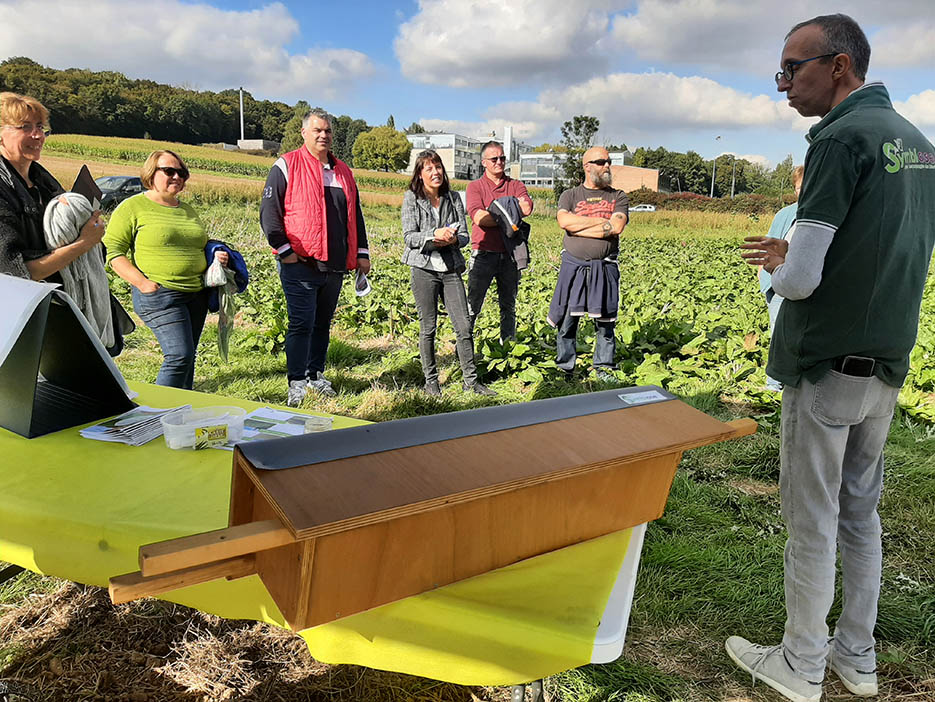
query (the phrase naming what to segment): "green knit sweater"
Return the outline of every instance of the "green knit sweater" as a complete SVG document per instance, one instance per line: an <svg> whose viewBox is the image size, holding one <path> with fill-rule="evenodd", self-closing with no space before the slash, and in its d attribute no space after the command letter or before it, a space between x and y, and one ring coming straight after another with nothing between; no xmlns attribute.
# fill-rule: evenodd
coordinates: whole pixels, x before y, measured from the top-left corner
<svg viewBox="0 0 935 702"><path fill-rule="evenodd" d="M197 291L203 288L202 276L207 266L204 249L208 239L203 226L192 206L182 201L176 208L157 204L141 193L122 202L110 216L104 238L108 264L117 256L125 256L149 279L166 288L188 292Z"/></svg>

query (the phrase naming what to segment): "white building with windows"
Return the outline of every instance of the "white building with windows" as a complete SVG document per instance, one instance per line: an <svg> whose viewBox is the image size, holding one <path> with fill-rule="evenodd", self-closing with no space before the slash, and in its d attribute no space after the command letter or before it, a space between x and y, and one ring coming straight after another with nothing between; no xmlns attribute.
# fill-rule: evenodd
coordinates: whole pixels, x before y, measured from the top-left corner
<svg viewBox="0 0 935 702"><path fill-rule="evenodd" d="M424 133L422 134L408 134L407 137L412 145L407 173L412 173L416 158L420 152L426 149L433 149L438 153L442 160L449 178L470 180L478 178L482 172L480 149L484 141L452 133Z"/></svg>
<svg viewBox="0 0 935 702"><path fill-rule="evenodd" d="M528 152L519 154L519 171L514 170L515 177L523 181L527 187L542 187L549 188L553 187L556 171L560 174L565 160L565 152ZM630 166L632 162L632 153L628 151L609 152L612 166Z"/></svg>

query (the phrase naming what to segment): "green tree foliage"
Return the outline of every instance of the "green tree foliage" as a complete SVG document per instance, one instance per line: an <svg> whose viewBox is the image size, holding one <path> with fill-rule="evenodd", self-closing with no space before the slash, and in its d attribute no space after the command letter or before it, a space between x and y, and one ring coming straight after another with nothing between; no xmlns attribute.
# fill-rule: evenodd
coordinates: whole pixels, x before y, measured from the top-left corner
<svg viewBox="0 0 935 702"><path fill-rule="evenodd" d="M357 137L353 145L354 167L385 171L398 171L408 166L411 144L404 134L388 126L381 126L362 133Z"/></svg>
<svg viewBox="0 0 935 702"><path fill-rule="evenodd" d="M386 126L391 128L395 130L395 120L392 114L390 114L386 122Z"/></svg>
<svg viewBox="0 0 935 702"><path fill-rule="evenodd" d="M695 151L690 151L684 154L679 152L669 151L662 147L655 149L648 149L641 147L634 152L633 165L638 167L651 168L659 170L662 184L668 184L669 189L678 192L690 192L700 194L707 194L706 188L710 186L710 167L706 167L705 161Z"/></svg>
<svg viewBox="0 0 935 702"><path fill-rule="evenodd" d="M306 101L300 101L294 108L292 116L284 126L284 134L281 144L280 154L296 149L304 143L304 140L301 133L302 125L302 121L311 108Z"/></svg>
<svg viewBox="0 0 935 702"><path fill-rule="evenodd" d="M147 80L132 80L117 72L95 72L83 69L58 70L45 67L26 57L14 57L0 63L0 90L8 90L32 96L39 100L50 110L52 127L56 132L138 138L148 133L154 139L188 143L211 142L236 142L240 135L239 92L231 89L219 92L199 91L166 85ZM244 98L245 137L280 141L293 109L284 103L264 100L258 101L245 91Z"/></svg>
<svg viewBox="0 0 935 702"><path fill-rule="evenodd" d="M349 165L354 166L353 146L358 136L372 128L362 119L354 119L347 115L336 117L332 126L334 139L332 149L333 153L340 159Z"/></svg>
<svg viewBox="0 0 935 702"><path fill-rule="evenodd" d="M535 147L533 150L534 153L546 153L550 152L563 153L566 151L566 147L560 144L552 144L547 142Z"/></svg>
<svg viewBox="0 0 935 702"><path fill-rule="evenodd" d="M424 127L420 124L414 121L411 125L404 130L404 134L416 134L425 133Z"/></svg>
<svg viewBox="0 0 935 702"><path fill-rule="evenodd" d="M684 153L669 151L662 147L651 149L641 147L634 152L633 165L641 167L659 169L661 182L675 192L684 192L706 195L710 193L713 162L704 160L698 153L691 151ZM717 157L714 192L716 197L730 197L732 181L735 195L754 192L761 193L760 186L770 180L768 169L743 159L736 158L730 154L723 154Z"/></svg>
<svg viewBox="0 0 935 702"><path fill-rule="evenodd" d="M584 172L581 160L584 153L593 143L594 137L598 131L600 123L598 118L579 114L563 124L561 131L563 139L562 144L568 154L563 164L562 172L554 181L554 190L557 196L564 190L581 184L584 180Z"/></svg>

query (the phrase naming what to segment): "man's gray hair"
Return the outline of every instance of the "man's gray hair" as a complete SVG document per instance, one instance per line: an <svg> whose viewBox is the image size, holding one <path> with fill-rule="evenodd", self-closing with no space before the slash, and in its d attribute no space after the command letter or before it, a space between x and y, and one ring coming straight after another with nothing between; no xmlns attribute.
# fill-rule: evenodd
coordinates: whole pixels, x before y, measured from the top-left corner
<svg viewBox="0 0 935 702"><path fill-rule="evenodd" d="M499 142L494 140L490 140L483 144L480 152L483 158L486 151L490 148L494 148L503 149L503 145Z"/></svg>
<svg viewBox="0 0 935 702"><path fill-rule="evenodd" d="M334 118L332 115L322 108L317 107L309 110L309 112L303 117L302 124L303 129L308 127L308 123L313 116L328 122L329 125L333 127L334 123Z"/></svg>
<svg viewBox="0 0 935 702"><path fill-rule="evenodd" d="M854 74L861 82L865 79L869 64L871 49L866 36L857 23L850 17L841 13L829 15L818 16L795 25L786 36L786 41L797 30L810 25L818 25L822 30L825 42L816 49L821 53L847 54L851 59Z"/></svg>

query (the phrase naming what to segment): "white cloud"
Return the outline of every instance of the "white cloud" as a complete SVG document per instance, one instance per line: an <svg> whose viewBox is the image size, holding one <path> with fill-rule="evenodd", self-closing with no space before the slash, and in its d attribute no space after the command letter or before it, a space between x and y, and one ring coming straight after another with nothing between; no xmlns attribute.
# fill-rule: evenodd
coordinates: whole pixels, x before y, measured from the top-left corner
<svg viewBox="0 0 935 702"><path fill-rule="evenodd" d="M741 154L736 156L737 159L744 160L754 164L769 168L773 167L772 161L765 156L760 154Z"/></svg>
<svg viewBox="0 0 935 702"><path fill-rule="evenodd" d="M608 0L580 0L572 4L566 0L473 0L419 0L419 12L399 27L394 47L403 75L418 82L458 87L494 85L525 85L541 79L552 82L592 75L607 67L609 57L609 24L611 11L625 3Z"/></svg>
<svg viewBox="0 0 935 702"><path fill-rule="evenodd" d="M908 120L921 129L930 129L935 128L935 90L930 89L909 97L906 101L893 102L895 109Z"/></svg>
<svg viewBox="0 0 935 702"><path fill-rule="evenodd" d="M906 67L923 66L930 67L935 61L935 23L930 20L914 22L911 26L887 27L883 29L873 37L871 64L889 67Z"/></svg>
<svg viewBox="0 0 935 702"><path fill-rule="evenodd" d="M712 139L717 134L747 129L770 129L804 132L812 122L802 118L782 100L775 100L766 95L751 95L700 76L680 77L670 73L616 73L604 77L594 78L563 88L542 91L537 101L500 103L487 109L481 121L471 122L423 118L418 121L428 128L450 130L469 135L484 135L495 129L499 135L505 125L512 125L518 138L532 140L552 137L562 123L577 114L587 113L601 120L600 134L609 141L641 142L661 133L682 132L709 132Z"/></svg>
<svg viewBox="0 0 935 702"><path fill-rule="evenodd" d="M612 21L612 32L615 39L641 59L673 65L694 65L715 67L729 71L767 72L777 65L785 33L798 22L820 15L843 11L838 0L786 0L781 5L747 0L640 0L632 11L617 15ZM929 0L851 0L843 10L857 21L869 36L874 57L880 64L928 68L935 56L935 28L925 16L931 9Z"/></svg>
<svg viewBox="0 0 935 702"><path fill-rule="evenodd" d="M242 86L258 96L269 96L279 99L304 98L314 103L333 98L354 81L374 74L375 66L362 52L337 48L316 49L301 55L289 54L285 47L299 32L299 26L286 7L278 2L250 11L229 11L203 4L190 4L175 0L156 0L144 4L115 0L87 0L78 4L70 0L0 0L0 46L7 56L23 55L55 68L76 67L117 70L130 76L209 89L222 89Z"/></svg>

